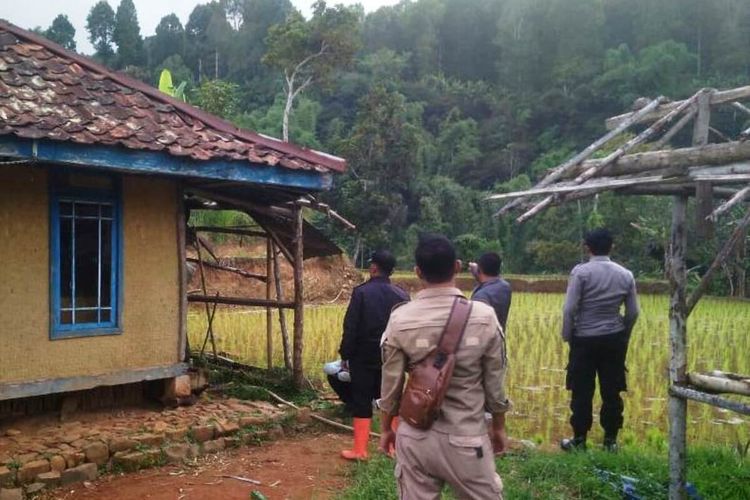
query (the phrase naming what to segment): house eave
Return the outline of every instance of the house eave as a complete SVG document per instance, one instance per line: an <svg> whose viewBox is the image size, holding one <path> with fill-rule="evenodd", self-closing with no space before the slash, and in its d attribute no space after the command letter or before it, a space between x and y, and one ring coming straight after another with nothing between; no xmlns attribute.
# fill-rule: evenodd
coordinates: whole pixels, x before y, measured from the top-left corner
<svg viewBox="0 0 750 500"><path fill-rule="evenodd" d="M332 174L306 170L295 170L282 167L219 159L201 161L176 157L160 151L131 150L120 146L107 146L38 139L28 139L15 136L2 136L0 140L0 156L9 159L33 162L50 163L81 167L93 167L126 173L153 174L185 178L230 181L252 185L261 185L310 191L322 191L330 189L332 185Z"/></svg>

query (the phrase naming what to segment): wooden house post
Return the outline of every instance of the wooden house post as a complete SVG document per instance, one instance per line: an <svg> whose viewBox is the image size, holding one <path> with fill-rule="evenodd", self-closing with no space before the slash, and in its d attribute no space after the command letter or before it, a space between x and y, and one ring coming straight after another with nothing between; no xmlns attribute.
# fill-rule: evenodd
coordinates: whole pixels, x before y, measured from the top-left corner
<svg viewBox="0 0 750 500"><path fill-rule="evenodd" d="M303 227L304 223L302 209L301 205L296 205L294 213L295 227L294 252L294 264L293 268L294 278L294 302L295 306L293 340L293 376L294 382L297 387L302 387L304 379L303 366L303 318L304 310L303 287Z"/></svg>
<svg viewBox="0 0 750 500"><path fill-rule="evenodd" d="M685 385L687 376L687 352L686 323L687 319L686 292L687 279L686 272L686 252L687 238L686 217L688 198L684 196L676 196L674 199L672 225L668 259L668 273L670 285L670 365L670 385ZM668 410L669 418L669 473L670 477L669 492L669 500L681 500L685 498L685 469L686 445L687 401L670 393Z"/></svg>
<svg viewBox="0 0 750 500"><path fill-rule="evenodd" d="M669 261L669 276L671 296L670 301L670 386L683 386L687 384L687 319L688 315L686 258L687 236L686 220L688 200L687 196L676 196L674 200ZM670 424L669 439L669 470L670 474L669 493L669 500L682 500L686 498L686 456L687 400L670 392L669 401L669 420ZM696 146L705 146L708 141L710 125L710 103L713 90L704 90L697 94L697 112L694 124L692 143ZM702 187L704 196L711 190L710 185Z"/></svg>
<svg viewBox="0 0 750 500"><path fill-rule="evenodd" d="M273 246L270 234L265 241L267 242L266 249L266 300L270 302L271 300L273 272ZM267 359L267 366L268 370L271 370L273 366L273 327L272 323L273 317L272 308L268 305L266 308L266 321L267 347L266 351Z"/></svg>

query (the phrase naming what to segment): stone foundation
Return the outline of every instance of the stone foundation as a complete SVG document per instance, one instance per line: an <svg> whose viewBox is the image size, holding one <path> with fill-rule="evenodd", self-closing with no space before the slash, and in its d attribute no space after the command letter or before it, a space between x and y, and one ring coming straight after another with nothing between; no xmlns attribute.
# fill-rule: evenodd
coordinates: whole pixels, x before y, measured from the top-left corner
<svg viewBox="0 0 750 500"><path fill-rule="evenodd" d="M100 415L88 419L43 426L33 430L8 428L0 428L0 499L14 498L18 491L25 491L29 495L47 488L94 480L101 471L135 471L142 468L183 461L245 444L256 444L269 435L268 428L283 420L287 414L270 403L243 401L229 398L210 401L199 401L196 405L160 411L134 410L113 415Z"/></svg>

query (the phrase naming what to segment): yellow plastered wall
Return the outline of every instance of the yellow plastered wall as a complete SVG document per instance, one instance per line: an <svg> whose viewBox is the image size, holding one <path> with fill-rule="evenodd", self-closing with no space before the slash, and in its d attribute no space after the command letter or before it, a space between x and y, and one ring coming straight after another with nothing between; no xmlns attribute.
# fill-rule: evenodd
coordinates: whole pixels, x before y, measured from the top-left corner
<svg viewBox="0 0 750 500"><path fill-rule="evenodd" d="M125 370L169 365L178 362L178 343L180 292L178 283L177 218L178 196L175 182L146 177L127 176L122 179L123 229L122 333L118 335L49 340L49 234L48 177L45 169L26 167L0 167L0 383L105 374Z"/></svg>

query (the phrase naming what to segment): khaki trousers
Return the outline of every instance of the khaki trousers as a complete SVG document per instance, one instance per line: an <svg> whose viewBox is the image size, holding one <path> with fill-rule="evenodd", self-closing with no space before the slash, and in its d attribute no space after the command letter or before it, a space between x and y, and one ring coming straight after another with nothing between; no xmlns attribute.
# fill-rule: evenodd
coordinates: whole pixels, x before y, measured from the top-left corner
<svg viewBox="0 0 750 500"><path fill-rule="evenodd" d="M396 454L397 460L395 472L400 500L439 500L444 483L449 483L458 499L483 500L493 500L502 499L502 482L495 470L494 456L488 434L473 436L459 436L442 433L433 430L423 431L410 426L402 421L398 428L396 443Z"/></svg>

